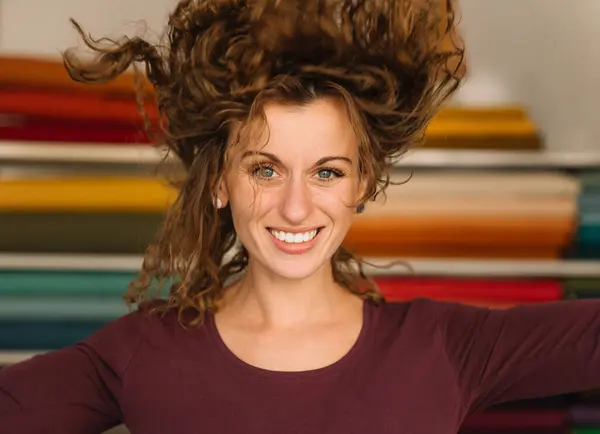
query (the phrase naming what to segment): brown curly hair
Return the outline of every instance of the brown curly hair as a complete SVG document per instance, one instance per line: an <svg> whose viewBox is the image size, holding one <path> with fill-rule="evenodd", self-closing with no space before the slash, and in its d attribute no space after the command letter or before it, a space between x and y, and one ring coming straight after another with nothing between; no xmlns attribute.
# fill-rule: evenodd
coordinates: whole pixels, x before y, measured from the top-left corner
<svg viewBox="0 0 600 434"><path fill-rule="evenodd" d="M241 273L248 264L248 253L243 247L230 259L226 254L237 244L230 208L216 209L213 205L213 195L226 167L232 125L246 124L257 116L269 100L303 105L317 98L332 97L343 101L361 141L359 170L368 187L363 200L373 199L389 185L390 165L411 146L422 141L427 124L460 83L463 54L462 42L455 36L455 7L450 0L182 0L170 15L165 44L154 45L138 37L120 41L94 40L72 21L86 45L97 53L92 60L84 60L72 49L63 53L64 64L70 76L78 82L105 82L115 78L137 62L145 64L146 77L153 86L160 119L160 143L166 143L184 165L186 174L175 202L169 211L155 242L148 247L140 275L130 286L125 297L129 303L140 305L145 300L162 298L150 294L167 286L169 295L153 308L162 311L176 307L181 319L186 312L193 312L192 323L200 323L206 312L216 310L229 278ZM352 292L366 299L382 299L376 287L365 275L361 258L340 246L332 259L335 280Z"/></svg>

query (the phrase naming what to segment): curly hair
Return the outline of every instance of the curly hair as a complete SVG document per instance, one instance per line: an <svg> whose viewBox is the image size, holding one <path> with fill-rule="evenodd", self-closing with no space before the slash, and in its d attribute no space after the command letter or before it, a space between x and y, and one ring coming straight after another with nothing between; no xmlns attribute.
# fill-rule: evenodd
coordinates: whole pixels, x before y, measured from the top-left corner
<svg viewBox="0 0 600 434"><path fill-rule="evenodd" d="M372 200L388 186L390 166L408 149L422 140L429 121L459 86L463 52L462 43L455 35L455 7L450 0L181 0L170 15L164 44L154 45L141 38L125 38L120 41L94 40L72 21L86 45L97 54L93 59L83 60L74 49L63 52L64 64L71 78L80 82L108 82L136 63L145 64L145 75L153 87L160 120L160 142L167 145L185 167L185 177L155 241L148 247L139 277L130 286L125 296L129 303L138 305L147 300L163 300L153 310L178 309L180 320L186 312L193 312L191 323L201 323L205 313L216 310L225 290L227 280L244 271L248 263L248 253L242 246L232 258L227 255L237 244L230 208L217 209L213 205L214 192L227 166L231 126L244 125L261 114L266 102L277 101L294 104L304 104L321 97L337 98L344 103L360 140L359 169L368 186L363 200ZM363 272L363 259L341 246L331 259L335 281L364 299L382 300L375 285ZM166 286L169 294L164 298L152 296L153 289L159 292ZM448 50L448 37L453 42Z"/></svg>

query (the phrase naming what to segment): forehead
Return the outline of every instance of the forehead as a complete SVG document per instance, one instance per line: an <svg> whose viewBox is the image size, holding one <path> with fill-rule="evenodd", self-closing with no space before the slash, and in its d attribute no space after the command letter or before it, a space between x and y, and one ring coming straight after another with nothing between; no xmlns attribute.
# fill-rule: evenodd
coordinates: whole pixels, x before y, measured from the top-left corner
<svg viewBox="0 0 600 434"><path fill-rule="evenodd" d="M241 136L240 144L244 150L259 150L275 154L284 162L313 162L325 156L339 155L354 156L357 152L357 138L353 127L348 116L346 107L342 103L332 99L320 99L305 105L288 105L272 103L265 105L264 110L266 124L255 123L246 129L246 133Z"/></svg>

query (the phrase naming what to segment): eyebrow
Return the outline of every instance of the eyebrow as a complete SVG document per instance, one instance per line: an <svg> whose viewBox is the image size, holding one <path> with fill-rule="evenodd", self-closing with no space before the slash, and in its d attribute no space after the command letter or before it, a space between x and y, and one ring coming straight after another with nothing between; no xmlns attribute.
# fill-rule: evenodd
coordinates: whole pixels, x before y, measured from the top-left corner
<svg viewBox="0 0 600 434"><path fill-rule="evenodd" d="M275 155L271 153L259 151L247 151L242 155L242 159L251 156L262 156L268 158L276 163L281 164L281 160ZM352 165L353 163L351 159L347 157L341 156L328 156L320 159L316 162L315 166L319 166L327 163L331 161L338 160L344 161Z"/></svg>

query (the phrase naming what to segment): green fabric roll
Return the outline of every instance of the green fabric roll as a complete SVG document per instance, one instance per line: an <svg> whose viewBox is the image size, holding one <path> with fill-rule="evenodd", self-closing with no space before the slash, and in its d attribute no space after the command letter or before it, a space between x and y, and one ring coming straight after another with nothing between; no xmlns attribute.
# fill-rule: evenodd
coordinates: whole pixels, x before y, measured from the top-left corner
<svg viewBox="0 0 600 434"><path fill-rule="evenodd" d="M11 252L60 253L91 253L136 254L143 253L150 242L154 239L163 219L162 214L142 213L121 214L83 213L0 213L0 251Z"/></svg>
<svg viewBox="0 0 600 434"><path fill-rule="evenodd" d="M129 308L119 296L89 297L47 296L46 297L0 296L0 321L13 320L75 320L98 321L110 321L129 312Z"/></svg>
<svg viewBox="0 0 600 434"><path fill-rule="evenodd" d="M136 273L124 272L97 272L67 271L28 271L0 270L0 300L6 295L35 296L47 296L51 295L64 296L82 296L97 297L102 296L119 297L127 290L129 283L136 278Z"/></svg>
<svg viewBox="0 0 600 434"><path fill-rule="evenodd" d="M568 298L600 298L600 278L573 278L563 280L563 287Z"/></svg>
<svg viewBox="0 0 600 434"><path fill-rule="evenodd" d="M579 175L580 183L581 181L582 192L596 192L600 193L600 171L596 170L583 170Z"/></svg>

